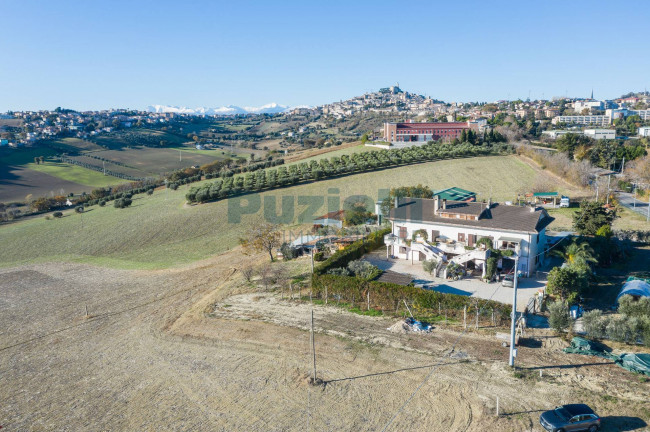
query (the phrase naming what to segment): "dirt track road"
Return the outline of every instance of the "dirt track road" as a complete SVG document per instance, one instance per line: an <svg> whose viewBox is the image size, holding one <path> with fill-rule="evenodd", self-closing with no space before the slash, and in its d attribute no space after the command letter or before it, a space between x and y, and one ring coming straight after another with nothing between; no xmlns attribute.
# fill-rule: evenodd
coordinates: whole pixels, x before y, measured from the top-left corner
<svg viewBox="0 0 650 432"><path fill-rule="evenodd" d="M537 429L538 410L580 397L596 399L603 415L613 415L610 430L625 422L639 426L649 415L638 412L649 395L629 396L629 386L607 383L626 376L615 367L596 360L574 359L575 368L554 367L552 357L539 359L549 365L547 380L517 380L503 363L503 347L483 344L481 337L471 335L462 345L463 356L445 356L455 333L442 331L428 339L386 334L388 319L361 317L330 308L319 311L327 328L317 335L319 375L329 382L323 388L307 385L310 361L308 333L300 325L282 321L282 316L304 314L306 305L297 306L262 296L253 302L269 303L271 308L251 306L251 298L238 300L232 256L224 255L190 269L149 272L110 270L75 264L51 264L0 270L0 425L8 431L190 430L194 431L381 430L438 362L442 363L387 430L468 431ZM497 419L493 414L496 395L507 415ZM607 402L593 395L605 387L615 397ZM223 306L232 300L238 302L205 316L214 302ZM376 343L367 340L374 333L381 333ZM638 391L648 384L632 383ZM85 318L85 305L89 305L90 318ZM573 381L573 388L560 384Z"/></svg>

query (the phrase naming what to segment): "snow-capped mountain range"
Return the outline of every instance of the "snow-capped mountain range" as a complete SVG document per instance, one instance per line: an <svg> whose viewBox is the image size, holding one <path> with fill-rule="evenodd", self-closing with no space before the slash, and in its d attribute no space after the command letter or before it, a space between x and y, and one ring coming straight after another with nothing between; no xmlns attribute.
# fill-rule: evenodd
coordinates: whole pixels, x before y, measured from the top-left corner
<svg viewBox="0 0 650 432"><path fill-rule="evenodd" d="M159 105L152 105L147 107L147 111L159 113L173 113L197 115L226 115L249 114L271 114L284 112L292 108L275 103L271 103L258 107L240 107L231 105L215 108L200 107L196 108L179 107L175 106Z"/></svg>

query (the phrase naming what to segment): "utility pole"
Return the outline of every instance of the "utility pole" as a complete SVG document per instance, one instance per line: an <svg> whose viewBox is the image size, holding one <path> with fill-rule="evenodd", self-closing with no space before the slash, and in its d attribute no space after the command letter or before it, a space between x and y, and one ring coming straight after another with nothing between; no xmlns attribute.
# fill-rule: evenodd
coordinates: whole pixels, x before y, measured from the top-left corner
<svg viewBox="0 0 650 432"><path fill-rule="evenodd" d="M310 335L311 343L311 347L313 362L313 382L312 382L315 386L317 377L316 372L316 360L315 347L314 326L314 313L312 308L311 313L311 330Z"/></svg>
<svg viewBox="0 0 650 432"><path fill-rule="evenodd" d="M105 161L102 161L103 165L103 173L104 177L106 175L105 166Z"/></svg>
<svg viewBox="0 0 650 432"><path fill-rule="evenodd" d="M649 222L650 220L650 194L649 192L648 198L648 202L647 215L646 222Z"/></svg>
<svg viewBox="0 0 650 432"><path fill-rule="evenodd" d="M609 175L608 178L608 187L606 200L606 204L609 204L610 188L611 179L611 175Z"/></svg>
<svg viewBox="0 0 650 432"><path fill-rule="evenodd" d="M513 301L511 321L511 335L510 342L509 365L512 367L514 367L515 348L516 332L516 320L517 298L518 272L518 264L519 258L518 254L515 258L514 280L513 287Z"/></svg>
<svg viewBox="0 0 650 432"><path fill-rule="evenodd" d="M311 248L311 269L312 275L314 272L314 248Z"/></svg>
<svg viewBox="0 0 650 432"><path fill-rule="evenodd" d="M179 162L182 162L182 153L180 149L179 150Z"/></svg>

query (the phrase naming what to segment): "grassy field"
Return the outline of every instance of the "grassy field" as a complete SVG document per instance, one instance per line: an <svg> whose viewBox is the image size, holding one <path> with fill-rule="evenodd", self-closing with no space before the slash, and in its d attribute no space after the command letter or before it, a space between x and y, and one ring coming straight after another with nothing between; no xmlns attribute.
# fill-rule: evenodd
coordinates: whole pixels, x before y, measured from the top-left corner
<svg viewBox="0 0 650 432"><path fill-rule="evenodd" d="M645 218L638 214L625 208L621 208L618 213L620 217L616 219L613 224L613 230L650 230L650 224L646 222ZM580 208L576 207L569 208L548 209L549 214L555 218L555 220L549 227L549 229L557 231L568 231L572 230L573 214Z"/></svg>
<svg viewBox="0 0 650 432"><path fill-rule="evenodd" d="M340 157L344 155L348 155L356 153L362 153L366 152L379 151L379 148L371 147L367 147L363 145L356 145L340 149L337 149L337 147L330 147L331 151L322 154L318 154L314 156L310 156L296 161L287 163L287 165L295 164L296 163L309 162L312 160L318 161L323 158Z"/></svg>
<svg viewBox="0 0 650 432"><path fill-rule="evenodd" d="M69 138L61 138L56 140L48 141L46 145L53 147L51 148L62 149L72 151L80 151L78 152L103 150L103 147L93 142L77 138L67 137Z"/></svg>
<svg viewBox="0 0 650 432"><path fill-rule="evenodd" d="M69 212L59 220L34 219L0 227L5 246L0 252L0 265L5 266L21 262L60 261L82 261L117 267L136 268L158 268L174 266L201 259L234 247L247 229L261 220L263 207L278 208L284 196L294 204L294 215L288 218L288 229L299 229L302 223L309 223L315 217L327 212L325 204L328 196L339 196L341 203L352 195L366 195L375 201L380 191L393 187L422 183L434 189L456 186L477 192L480 199L490 197L497 200L511 199L514 189L533 183L540 174L514 156L498 156L433 162L361 174L259 193L260 208L241 217L240 221L228 220L229 206L233 215L240 206L245 207L249 201L245 197L193 206L186 206L184 196L190 185L183 186L176 191L158 191L151 196L136 195L132 208L95 207L82 216ZM316 203L306 215L307 203Z"/></svg>
<svg viewBox="0 0 650 432"><path fill-rule="evenodd" d="M213 151L215 155L208 155L200 153L195 153L184 149L160 148L138 147L140 148L125 148L118 150L106 150L94 153L96 155L111 160L123 163L141 172L143 176L155 175L194 165L202 165L213 161L219 158L219 151ZM101 161L97 161L98 165L101 166Z"/></svg>
<svg viewBox="0 0 650 432"><path fill-rule="evenodd" d="M51 158L56 151L49 148L26 148L28 149L9 150L0 152L0 202L23 201L28 194L34 198L54 194L67 194L71 192L78 193L97 187L120 183L120 179L109 176L104 176L100 173L81 167L58 162ZM47 162L43 165L34 163L34 157L44 156Z"/></svg>
<svg viewBox="0 0 650 432"><path fill-rule="evenodd" d="M28 169L40 172L65 180L79 184L96 188L122 183L127 181L111 176L104 176L102 173L74 165L49 160L42 164L30 163L24 166Z"/></svg>

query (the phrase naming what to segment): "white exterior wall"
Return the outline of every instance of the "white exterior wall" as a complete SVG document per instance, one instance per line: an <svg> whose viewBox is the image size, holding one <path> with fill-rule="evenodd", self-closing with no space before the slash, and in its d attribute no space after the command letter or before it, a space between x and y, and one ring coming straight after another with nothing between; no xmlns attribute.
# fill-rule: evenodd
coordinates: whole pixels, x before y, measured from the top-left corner
<svg viewBox="0 0 650 432"><path fill-rule="evenodd" d="M650 135L650 127L641 127L638 129L638 133L640 137L649 137Z"/></svg>
<svg viewBox="0 0 650 432"><path fill-rule="evenodd" d="M452 226L429 223L404 222L397 220L392 221L392 232L395 236L399 236L399 227L407 227L407 235L406 239L411 240L414 232L421 229L426 229L429 241L431 241L431 231L436 230L440 232L440 237L445 237L457 241L459 233L465 233L465 243L467 243L468 234L475 234L477 238L491 236L496 243L501 237L508 237L521 239L519 257L519 270L524 273L529 274L535 270L538 264L535 263L535 257L538 253L543 252L546 242L545 229L540 233L532 233L512 232L501 230L493 230L468 226ZM411 259L411 257L399 252L399 247L395 246L392 254L397 257L403 259ZM544 257L540 256L540 264Z"/></svg>
<svg viewBox="0 0 650 432"><path fill-rule="evenodd" d="M610 123L610 118L604 115L587 115L585 116L578 115L574 116L557 116L552 119L552 124L563 123L588 124L606 125Z"/></svg>
<svg viewBox="0 0 650 432"><path fill-rule="evenodd" d="M584 135L596 139L615 139L615 130L609 129L584 129Z"/></svg>

